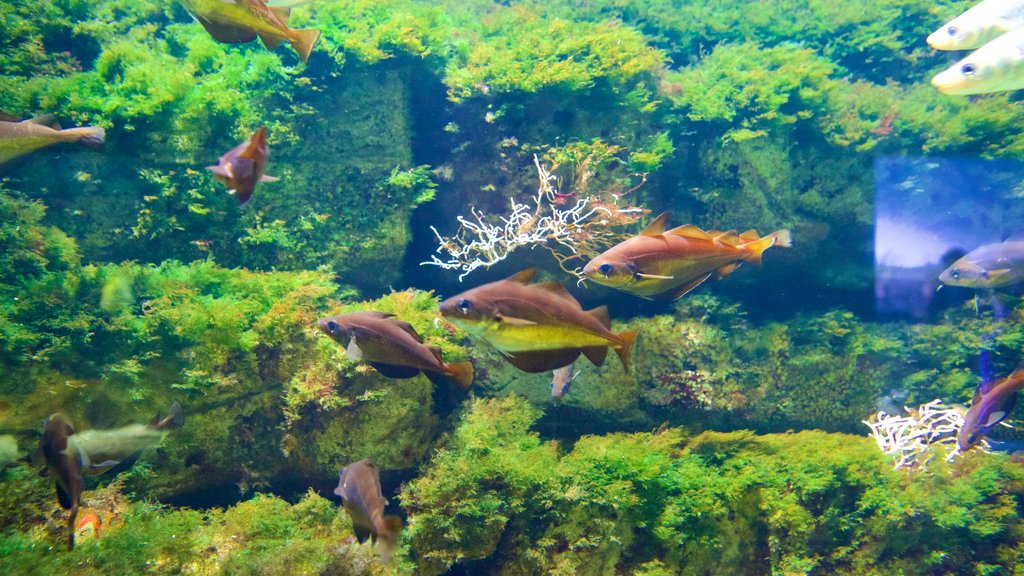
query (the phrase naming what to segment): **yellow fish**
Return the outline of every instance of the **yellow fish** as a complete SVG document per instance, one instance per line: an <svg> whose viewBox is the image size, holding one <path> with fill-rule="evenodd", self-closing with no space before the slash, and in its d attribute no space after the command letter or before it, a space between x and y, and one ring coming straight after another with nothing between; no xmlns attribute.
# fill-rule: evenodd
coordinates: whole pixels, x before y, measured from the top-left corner
<svg viewBox="0 0 1024 576"><path fill-rule="evenodd" d="M215 40L226 43L248 43L259 37L269 50L273 50L283 41L289 42L299 55L303 63L307 62L310 54L319 40L322 32L315 29L290 29L287 25L291 8L283 6L270 6L263 0L180 0L182 4Z"/></svg>
<svg viewBox="0 0 1024 576"><path fill-rule="evenodd" d="M56 124L52 115L48 114L19 122L9 121L0 121L0 165L24 155L52 145L64 142L77 142L91 148L97 148L104 143L105 131L100 127L85 127L62 129Z"/></svg>

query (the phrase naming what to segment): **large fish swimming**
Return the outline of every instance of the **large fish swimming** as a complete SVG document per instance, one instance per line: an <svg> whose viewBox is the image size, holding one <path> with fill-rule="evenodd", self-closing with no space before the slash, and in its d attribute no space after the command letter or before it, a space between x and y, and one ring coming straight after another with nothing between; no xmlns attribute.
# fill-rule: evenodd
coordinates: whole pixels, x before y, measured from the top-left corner
<svg viewBox="0 0 1024 576"><path fill-rule="evenodd" d="M1024 25L1024 0L983 0L941 27L927 37L927 44L938 50L968 50L977 48L1006 32Z"/></svg>
<svg viewBox="0 0 1024 576"><path fill-rule="evenodd" d="M267 143L266 128L262 126L247 140L220 157L216 165L208 166L207 169L213 173L215 178L228 187L229 194L236 195L240 207L245 205L251 197L257 184L261 182L277 182L278 178L263 174L269 158L269 148Z"/></svg>
<svg viewBox="0 0 1024 576"><path fill-rule="evenodd" d="M440 374L464 390L470 387L475 371L471 362L444 363L440 347L426 345L421 337L409 323L397 319L391 314L376 312L358 312L323 318L318 323L318 327L326 334L344 347L349 360L367 362L383 375L392 378L411 378L422 372L429 377Z"/></svg>
<svg viewBox="0 0 1024 576"><path fill-rule="evenodd" d="M572 363L581 353L597 365L602 365L610 346L617 353L624 367L628 370L629 355L637 330L615 333L611 331L607 308L603 306L587 311L557 282L529 284L536 271L529 268L504 280L483 285L452 297L441 303L440 311L445 318L471 335L489 342L513 365L527 372L551 371Z"/></svg>
<svg viewBox="0 0 1024 576"><path fill-rule="evenodd" d="M1007 32L989 42L934 77L931 82L934 87L942 93L954 95L966 95L990 93L1016 90L1024 88L1024 28L1018 28Z"/></svg>
<svg viewBox="0 0 1024 576"><path fill-rule="evenodd" d="M273 50L283 41L289 42L299 55L300 59L305 63L321 36L320 31L315 29L291 29L287 26L291 8L283 6L268 6L264 0L180 0L182 4L213 38L223 43L248 43L259 37L269 50Z"/></svg>
<svg viewBox="0 0 1024 576"><path fill-rule="evenodd" d="M81 503L81 496L84 489L84 475L96 475L104 473L120 463L137 455L141 450L158 442L166 430L180 426L183 422L181 407L176 401L171 407L167 416L162 419L156 418L147 425L135 424L111 430L93 430L77 433L69 421L60 413L52 414L45 422L39 448L34 458L36 464L46 466L41 473L54 479L59 505L71 511L68 523L68 548L74 548L74 522Z"/></svg>
<svg viewBox="0 0 1024 576"><path fill-rule="evenodd" d="M11 121L0 121L0 165L24 155L58 143L76 142L95 149L104 144L105 132L102 127L83 127L62 129L56 123L52 115L44 115L19 122Z"/></svg>
<svg viewBox="0 0 1024 576"><path fill-rule="evenodd" d="M383 497L380 482L380 471L370 460L366 459L347 465L339 474L339 485L333 492L342 498L344 507L351 518L355 534L360 544L370 538L373 543L381 542L381 555L386 561L397 544L398 536L401 529L401 520L396 516L384 516L384 509L388 503Z"/></svg>
<svg viewBox="0 0 1024 576"><path fill-rule="evenodd" d="M957 444L960 451L965 451L973 447L989 434L992 429L1009 415L1016 403L1017 393L1024 385L1024 368L1018 368L1004 379L997 381L993 380L979 385L975 392L973 400L965 415L965 421L957 436Z"/></svg>
<svg viewBox="0 0 1024 576"><path fill-rule="evenodd" d="M940 274L939 279L944 285L978 289L1003 287L1024 280L1024 236L1018 236L1003 242L983 245L973 250L956 261Z"/></svg>
<svg viewBox="0 0 1024 576"><path fill-rule="evenodd" d="M772 246L788 247L792 245L789 230L783 230L761 237L753 230L739 234L735 232L705 231L689 224L666 231L667 214L663 213L648 225L640 234L613 247L590 261L584 268L583 275L596 282L640 297L678 299L714 275L720 279L730 274L743 262L761 263L762 253Z"/></svg>

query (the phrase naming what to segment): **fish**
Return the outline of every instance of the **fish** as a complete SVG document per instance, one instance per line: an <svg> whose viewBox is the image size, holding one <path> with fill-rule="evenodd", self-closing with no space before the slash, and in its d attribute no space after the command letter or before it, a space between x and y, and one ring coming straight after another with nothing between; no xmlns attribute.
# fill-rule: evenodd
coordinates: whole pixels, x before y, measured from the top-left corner
<svg viewBox="0 0 1024 576"><path fill-rule="evenodd" d="M629 370L629 355L638 330L615 333L611 331L607 307L603 306L587 311L557 282L529 284L537 271L531 267L503 280L486 284L448 298L440 304L440 312L444 318L470 334L491 344L512 364L521 370L532 373L551 371L572 364L581 353L597 366L602 366L609 347L617 353L624 369Z"/></svg>
<svg viewBox="0 0 1024 576"><path fill-rule="evenodd" d="M399 320L392 314L377 312L358 312L327 317L318 321L319 329L344 347L349 360L367 362L383 375L390 378L411 378L422 372L433 381L436 375L440 375L465 391L471 386L474 376L474 368L472 362L447 363L443 361L441 349L436 346L429 346L409 323Z"/></svg>
<svg viewBox="0 0 1024 576"><path fill-rule="evenodd" d="M76 142L93 149L98 149L105 142L105 130L101 127L91 126L63 129L57 124L53 115L48 114L21 121L0 121L0 165L43 148L60 143L69 142Z"/></svg>
<svg viewBox="0 0 1024 576"><path fill-rule="evenodd" d="M1015 406L1018 391L1024 386L1024 366L1017 369L1001 380L988 380L977 387L971 404L968 408L964 418L964 423L957 435L957 447L963 453L977 445L996 425L1005 420Z"/></svg>
<svg viewBox="0 0 1024 576"><path fill-rule="evenodd" d="M240 208L249 201L258 182L277 182L279 178L265 175L264 171L269 158L269 148L267 142L266 127L261 127L248 139L220 157L217 164L206 168L213 174L216 179L228 187L229 194L236 194Z"/></svg>
<svg viewBox="0 0 1024 576"><path fill-rule="evenodd" d="M136 456L141 450L159 441L163 436L164 431L184 424L180 403L174 402L165 418L158 417L146 425L134 424L111 430L93 430L77 433L68 419L62 413L55 413L46 419L39 447L33 458L34 464L46 466L39 474L54 479L58 502L61 507L71 511L68 523L68 549L74 549L75 522L84 488L84 475L99 475L109 470L123 461Z"/></svg>
<svg viewBox="0 0 1024 576"><path fill-rule="evenodd" d="M996 38L1006 32L1024 25L1024 0L983 0L930 34L925 41L935 50L969 50L977 48Z"/></svg>
<svg viewBox="0 0 1024 576"><path fill-rule="evenodd" d="M774 246L792 247L791 233L784 229L762 237L753 229L738 235L735 231L705 231L693 225L682 226L666 231L667 213L661 213L638 235L624 241L594 258L584 266L583 275L597 283L648 299L679 299L714 275L719 279L726 277L744 262L761 263L763 251Z"/></svg>
<svg viewBox="0 0 1024 576"><path fill-rule="evenodd" d="M940 92L951 95L971 95L1010 91L1024 88L1024 28L1018 28L1005 33L984 45L932 78L931 83Z"/></svg>
<svg viewBox="0 0 1024 576"><path fill-rule="evenodd" d="M344 508L351 518L354 532L358 541L363 544L369 537L375 545L380 540L380 554L386 562L396 546L402 526L400 518L394 515L384 516L384 509L389 502L382 495L379 469L368 458L348 465L339 472L339 483L334 493L342 498Z"/></svg>
<svg viewBox="0 0 1024 576"><path fill-rule="evenodd" d="M983 289L999 288L1024 280L1024 235L1018 235L1003 242L982 245L961 257L940 273L939 280L945 285L968 288Z"/></svg>
<svg viewBox="0 0 1024 576"><path fill-rule="evenodd" d="M551 394L554 399L559 400L568 393L572 383L580 373L578 370L573 372L574 363L570 363L569 365L553 370L553 375L551 385Z"/></svg>
<svg viewBox="0 0 1024 576"><path fill-rule="evenodd" d="M311 53L321 37L321 32L316 29L292 29L287 26L291 8L287 6L270 6L263 0L180 0L182 5L207 31L217 41L230 44L251 42L259 37L268 50L273 50L284 41L289 42L296 51L303 63L307 62Z"/></svg>

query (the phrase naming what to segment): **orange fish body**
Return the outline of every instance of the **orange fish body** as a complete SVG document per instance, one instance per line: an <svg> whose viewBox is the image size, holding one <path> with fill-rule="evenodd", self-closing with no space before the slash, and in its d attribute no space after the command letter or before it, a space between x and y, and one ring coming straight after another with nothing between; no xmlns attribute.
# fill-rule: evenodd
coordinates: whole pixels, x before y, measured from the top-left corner
<svg viewBox="0 0 1024 576"><path fill-rule="evenodd" d="M468 389L473 380L474 370L471 362L447 363L443 361L440 347L426 345L421 337L409 323L395 319L392 315L379 312L359 312L328 317L320 320L317 325L327 335L345 347L351 361L364 360L384 376L394 378L411 378L422 372L429 377L433 374L440 374L463 389Z"/></svg>
<svg viewBox="0 0 1024 576"><path fill-rule="evenodd" d="M299 55L300 59L305 63L321 36L320 30L311 29L292 29L287 26L290 13L290 8L268 6L264 0L180 0L184 6L215 40L226 43L248 43L259 37L268 49L273 50L283 41L289 42Z"/></svg>
<svg viewBox="0 0 1024 576"><path fill-rule="evenodd" d="M269 148L267 143L266 128L262 127L247 140L220 157L217 164L207 167L219 181L228 187L229 193L237 195L239 206L243 206L249 201L258 182L276 182L278 178L265 175L264 171L269 158Z"/></svg>
<svg viewBox="0 0 1024 576"><path fill-rule="evenodd" d="M730 274L743 262L761 263L761 253L773 246L791 247L791 238L788 230L783 230L761 237L753 229L738 235L735 231L704 231L690 224L666 231L667 214L661 214L642 233L615 246L595 258L584 267L584 275L594 281L644 298L667 297L678 299L705 281L713 274L720 279Z"/></svg>

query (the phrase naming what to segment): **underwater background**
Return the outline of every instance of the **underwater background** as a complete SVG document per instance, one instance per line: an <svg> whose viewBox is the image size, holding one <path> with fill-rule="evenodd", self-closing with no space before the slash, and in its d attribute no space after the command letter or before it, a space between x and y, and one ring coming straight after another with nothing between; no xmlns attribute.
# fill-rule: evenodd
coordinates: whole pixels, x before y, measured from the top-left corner
<svg viewBox="0 0 1024 576"><path fill-rule="evenodd" d="M219 43L195 18L194 3L163 0L0 0L0 112L9 123L50 113L64 127L103 127L106 140L98 151L65 142L0 162L0 575L254 574L1024 575L1024 458L1013 453L1024 435L996 426L990 447L950 456L950 434L904 459L882 452L874 424L939 399L944 407L970 404L980 382L1006 377L1024 361L1024 306L1019 289L936 288L952 257L1021 232L1024 208L1024 109L1015 91L968 97L941 94L928 81L959 58L930 48L924 38L973 3L917 0L547 0L319 0L292 2L288 26L322 33L305 63L291 46ZM582 358L565 396L553 398L552 374L518 371L491 346L440 318L439 301L533 267L542 280L560 282L587 309L607 304L615 333L638 329L628 371L616 357L599 367ZM639 231L660 213L705 230L790 230L793 243L677 299L647 300L579 277L586 260ZM178 401L185 421L101 475L87 477L70 551L66 511L31 453L40 445L43 419L59 411L80 431L115 429L165 414ZM472 361L476 378L467 394L424 377L393 379L356 360L317 327L321 317L359 311L394 313L449 361ZM458 218L499 223L516 202L557 212L592 198L624 218L619 222L589 221L571 248L543 239L471 272L424 264L470 235ZM360 541L335 489L340 469L365 458L377 465L387 513L403 523L393 556ZM243 207L208 168L264 126L268 140L267 176ZM537 195L549 172L558 194Z"/></svg>

